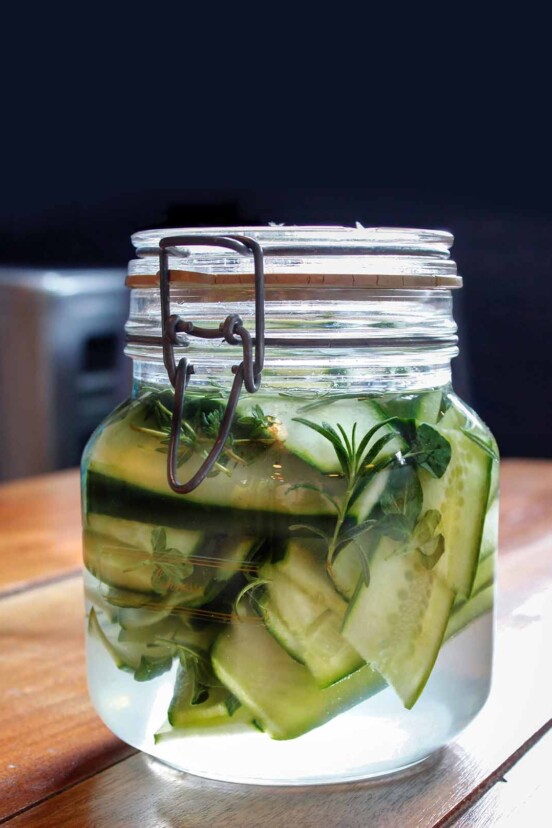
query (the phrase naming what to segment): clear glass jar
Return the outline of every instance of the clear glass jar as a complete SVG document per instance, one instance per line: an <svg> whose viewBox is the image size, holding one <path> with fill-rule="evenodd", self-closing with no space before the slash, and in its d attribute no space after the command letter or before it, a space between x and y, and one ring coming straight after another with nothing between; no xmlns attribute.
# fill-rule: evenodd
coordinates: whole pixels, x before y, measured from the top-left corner
<svg viewBox="0 0 552 828"><path fill-rule="evenodd" d="M498 453L490 430L451 390L450 361L457 351L450 290L462 285L450 256L451 234L422 230L274 227L149 231L133 236L139 257L130 263L128 284L132 291L127 352L136 366L133 394L94 433L83 456L84 552L88 623L87 649L90 692L98 713L115 734L130 744L178 768L215 779L272 784L324 783L373 777L415 766L451 739L473 719L488 696L492 654L494 577L498 510ZM262 245L266 272L266 352L259 391L242 390L223 450L202 483L185 495L173 490L166 477L171 429L178 430L174 476L186 481L201 468L218 434L234 378L231 368L242 360L241 345L179 333L167 344L168 323L162 326L158 271L160 238L193 234L206 243L168 247L170 312L202 328L217 329L230 314L239 314L249 332L256 328L253 256L210 245L208 236L247 236ZM188 358L195 368L186 388L181 428L173 419L175 394L163 362L164 351Z"/></svg>

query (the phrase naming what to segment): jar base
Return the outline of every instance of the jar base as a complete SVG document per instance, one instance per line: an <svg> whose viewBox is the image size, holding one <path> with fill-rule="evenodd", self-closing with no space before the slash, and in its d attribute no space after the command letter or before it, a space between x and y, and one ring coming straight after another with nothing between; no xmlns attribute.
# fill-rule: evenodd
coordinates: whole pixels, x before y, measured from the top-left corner
<svg viewBox="0 0 552 828"><path fill-rule="evenodd" d="M118 670L100 643L89 638L88 648L90 692L98 712L105 723L117 736L138 749L171 767L195 776L226 782L265 785L317 785L385 778L420 769L473 720L486 700L490 685L489 667L492 649L492 615L487 613L443 647L424 693L413 709L407 712L392 689L388 688L323 725L295 739L277 741L249 725L235 724L225 729L173 731L162 726L173 692L177 668L149 682L136 682L130 674Z"/></svg>
<svg viewBox="0 0 552 828"><path fill-rule="evenodd" d="M332 786L337 787L354 783L381 784L411 777L429 769L439 764L444 748L440 748L414 762L387 770L374 771L367 767L348 774L327 776L316 776L300 778L277 778L273 779L252 777L235 777L227 773L216 775L209 771L200 772L196 768L192 769L171 762L154 754L146 752L152 762L167 767L179 773L213 781L239 785L249 785L279 787Z"/></svg>

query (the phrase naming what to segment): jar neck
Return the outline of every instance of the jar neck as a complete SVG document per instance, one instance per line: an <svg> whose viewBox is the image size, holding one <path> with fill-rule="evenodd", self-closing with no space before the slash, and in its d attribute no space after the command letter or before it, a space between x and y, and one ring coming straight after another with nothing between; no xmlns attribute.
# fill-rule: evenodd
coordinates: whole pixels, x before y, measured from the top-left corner
<svg viewBox="0 0 552 828"><path fill-rule="evenodd" d="M261 386L266 390L338 394L343 393L376 394L415 391L449 385L451 380L450 361L457 354L456 327L452 314L452 299L450 290L352 290L326 291L322 301L319 293L302 289L295 294L288 289L281 299L274 290L266 294L266 338L279 344L267 346ZM233 380L232 367L242 361L241 345L231 346L217 338L208 340L181 335L182 347L175 348L175 359L186 356L196 370L191 379L195 387L216 387L229 390ZM235 293L217 291L216 301L210 301L203 288L196 297L188 286L187 291L173 289L171 311L197 326L216 329L229 314L240 314L246 328L253 333L255 328L254 305L251 297L236 299ZM126 333L160 337L160 313L156 291L135 289L132 293L131 312ZM131 342L126 351L134 360L135 387L169 384L160 348Z"/></svg>

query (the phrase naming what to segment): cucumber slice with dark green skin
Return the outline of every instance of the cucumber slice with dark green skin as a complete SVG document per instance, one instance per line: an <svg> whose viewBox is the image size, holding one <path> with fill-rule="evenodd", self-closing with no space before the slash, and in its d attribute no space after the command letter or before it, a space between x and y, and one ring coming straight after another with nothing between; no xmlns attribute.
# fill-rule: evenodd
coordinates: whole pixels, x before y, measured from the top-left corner
<svg viewBox="0 0 552 828"><path fill-rule="evenodd" d="M390 472L390 468L384 468L379 471L369 478L358 494L349 508L347 516L359 524L368 519L373 510L375 509L387 485Z"/></svg>
<svg viewBox="0 0 552 828"><path fill-rule="evenodd" d="M459 607L455 608L449 620L446 631L445 638L447 640L456 634L470 623L486 613L491 611L493 607L495 590L493 583L490 583L461 604Z"/></svg>
<svg viewBox="0 0 552 828"><path fill-rule="evenodd" d="M163 549L155 554L153 549L155 525L92 514L88 514L86 521L87 525L110 533L100 535L85 529L84 538L85 566L101 581L119 590L107 595L107 600L120 606L139 609L140 623L149 623L144 613L153 612L152 624L158 620L157 613L166 609L167 615L174 606L198 607L210 601L219 594L228 580L243 569L250 570L249 557L254 554L259 544L255 538L245 536L235 540L224 535L204 535L198 532L170 529L164 530ZM167 579L163 590L156 589L155 575L158 570L165 570ZM120 613L121 622L128 623L128 614ZM123 540L136 545L124 545ZM139 598L141 593L145 594L144 599Z"/></svg>
<svg viewBox="0 0 552 828"><path fill-rule="evenodd" d="M499 516L499 501L496 497L490 505L485 516L481 542L480 554L480 558L484 558L497 552L498 546Z"/></svg>
<svg viewBox="0 0 552 828"><path fill-rule="evenodd" d="M227 689L219 683L213 673L209 681L212 686L206 686L202 691L199 698L195 698L196 693L193 679L188 670L180 666L178 672L173 694L168 711L168 721L173 728L181 729L210 728L245 722L252 722L253 717L249 710L240 704L235 710L231 696Z"/></svg>
<svg viewBox="0 0 552 828"><path fill-rule="evenodd" d="M228 709L229 692L223 687L211 688L204 700L198 703L192 704L186 680L180 675L175 686L175 691L168 710L168 720L173 728L184 729L217 727L239 722L252 721L253 717L246 708L242 706L231 716Z"/></svg>
<svg viewBox="0 0 552 828"><path fill-rule="evenodd" d="M106 425L97 438L88 465L88 473L119 481L135 488L135 482L139 481L142 488L167 498L178 510L182 503L195 504L219 510L223 508L237 512L263 510L274 513L293 514L332 514L332 505L312 488L291 489L287 481L318 484L318 477L302 462L279 443L248 464L232 463L225 471L216 469L193 491L183 496L172 491L167 482L167 456L159 451L163 444L158 436L140 430L143 426L143 412L138 410L122 420ZM180 475L189 478L199 469L204 460L203 453L196 452L181 467Z"/></svg>
<svg viewBox="0 0 552 828"><path fill-rule="evenodd" d="M249 709L265 731L274 739L292 739L320 725L372 695L384 687L383 679L367 665L326 689L319 688L309 670L290 656L271 635L259 619L248 616L236 620L221 633L215 642L211 657L215 673L226 687Z"/></svg>
<svg viewBox="0 0 552 828"><path fill-rule="evenodd" d="M289 542L285 557L277 563L263 565L259 572L260 579L266 581L264 595L259 603L266 627L290 654L307 667L320 687L327 687L362 666L364 662L360 656L339 633L348 604L337 593L326 572L324 548L315 541L294 541Z"/></svg>
<svg viewBox="0 0 552 828"><path fill-rule="evenodd" d="M343 635L368 663L382 675L396 691L407 708L412 707L422 691L432 670L442 642L454 600L455 594L439 577L435 572L424 567L417 551L404 551L400 543L382 537L371 561L369 586L361 585L349 607L343 627Z"/></svg>
<svg viewBox="0 0 552 828"><path fill-rule="evenodd" d="M152 578L156 567L153 556L152 538L157 527L153 524L88 513L85 518L83 540L84 563L87 569L100 580L113 586L139 592L152 592ZM177 567L196 552L200 553L200 544L204 537L203 532L181 529L177 530L168 528L165 532L168 551L164 558L167 562Z"/></svg>
<svg viewBox="0 0 552 828"><path fill-rule="evenodd" d="M438 529L445 537L445 553L437 565L438 572L452 590L465 597L470 595L474 581L481 544L491 479L492 457L460 431L439 428L439 432L448 440L452 450L451 458L445 473L440 479L434 478L423 468L418 470L419 477L423 492L423 511L436 510L442 515Z"/></svg>
<svg viewBox="0 0 552 828"><path fill-rule="evenodd" d="M496 554L493 552L480 558L477 569L470 598L467 599L457 595L454 606L455 611L459 608L463 606L480 592L494 583L496 564Z"/></svg>
<svg viewBox="0 0 552 828"><path fill-rule="evenodd" d="M85 509L90 512L132 520L139 520L161 526L206 531L215 527L223 527L228 536L238 538L244 535L273 538L288 538L290 533L289 527L299 522L316 525L326 534L332 531L335 524L335 516L325 511L321 513L314 508L308 512L306 500L296 501L290 492L289 512L269 511L274 502L269 499L255 510L236 507L230 508L188 501L186 496L171 495L153 491L133 485L123 480L88 471L85 494ZM327 502L324 510L329 510Z"/></svg>
<svg viewBox="0 0 552 828"><path fill-rule="evenodd" d="M424 393L418 393L398 395L383 399L381 405L387 416L391 417L395 416L408 419L413 419L430 424L436 424L439 418L443 396L442 391L437 390Z"/></svg>
<svg viewBox="0 0 552 828"><path fill-rule="evenodd" d="M297 420L297 418L309 420L318 424L327 423L335 429L339 424L351 439L354 427L357 445L366 432L388 417L378 403L371 399L347 398L337 395L334 399L329 395L315 405L290 399L265 401L264 409L281 423L280 438L286 450L325 475L341 474L342 470L331 443L315 431ZM402 439L398 437L386 445L378 456L378 460L392 455L405 447ZM392 429L383 425L374 440ZM246 400L242 405L242 409L246 414L249 404Z"/></svg>

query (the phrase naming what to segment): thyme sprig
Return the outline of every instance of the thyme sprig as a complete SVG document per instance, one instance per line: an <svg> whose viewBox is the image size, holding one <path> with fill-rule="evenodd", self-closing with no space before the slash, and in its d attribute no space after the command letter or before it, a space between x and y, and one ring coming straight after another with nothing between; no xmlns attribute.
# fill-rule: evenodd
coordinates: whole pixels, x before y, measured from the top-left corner
<svg viewBox="0 0 552 828"><path fill-rule="evenodd" d="M265 414L260 405L255 405L248 413L236 418L218 462L214 464L212 474L220 473L231 474L232 465L245 465L263 451L277 440L276 429L276 418ZM219 433L224 413L224 402L218 394L207 396L191 396L187 403L179 437L177 464L179 468L195 455L206 457ZM132 423L130 427L134 430L157 438L161 444L155 450L166 455L169 446L172 423L172 408L173 399L170 392L165 391L150 394L141 398L144 414L141 423Z"/></svg>

